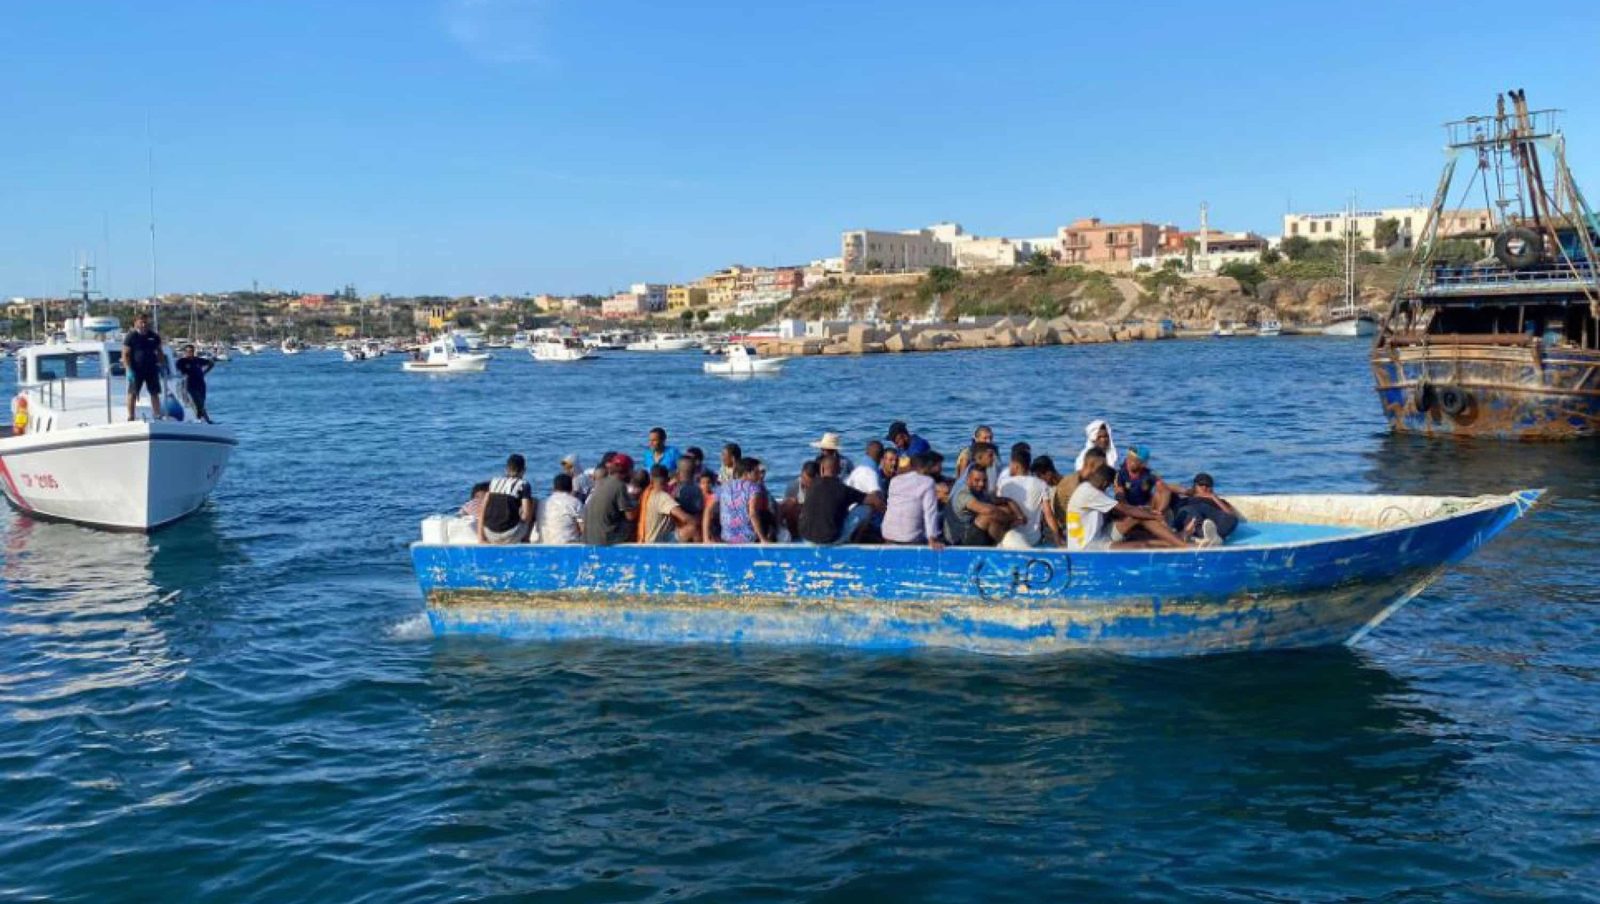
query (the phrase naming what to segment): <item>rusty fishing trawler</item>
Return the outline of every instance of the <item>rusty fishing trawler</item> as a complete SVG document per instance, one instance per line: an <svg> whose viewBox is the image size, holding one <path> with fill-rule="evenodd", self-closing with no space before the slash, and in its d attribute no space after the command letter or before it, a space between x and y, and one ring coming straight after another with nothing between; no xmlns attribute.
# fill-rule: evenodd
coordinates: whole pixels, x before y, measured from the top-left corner
<svg viewBox="0 0 1600 904"><path fill-rule="evenodd" d="M1600 226L1567 166L1564 139L1556 124L1558 110L1530 111L1522 90L1499 96L1494 114L1446 123L1448 157L1427 219L1370 354L1377 393L1391 427L1396 432L1519 440L1570 439L1600 434L1600 275L1596 247ZM1478 229L1444 240L1441 224L1476 202L1488 208ZM1464 158L1472 170L1458 196L1452 189ZM1462 240L1477 244L1480 258L1461 263Z"/></svg>

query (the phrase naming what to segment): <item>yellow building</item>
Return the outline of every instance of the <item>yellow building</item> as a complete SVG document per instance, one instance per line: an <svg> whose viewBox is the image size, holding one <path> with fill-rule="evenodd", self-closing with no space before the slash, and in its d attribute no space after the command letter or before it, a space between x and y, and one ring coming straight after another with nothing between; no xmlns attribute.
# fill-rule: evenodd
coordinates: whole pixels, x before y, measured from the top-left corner
<svg viewBox="0 0 1600 904"><path fill-rule="evenodd" d="M713 308L724 308L731 307L737 302L740 278L748 272L748 268L737 264L709 275L697 281L694 285L706 291L708 304Z"/></svg>
<svg viewBox="0 0 1600 904"><path fill-rule="evenodd" d="M667 300L667 308L671 313L689 309L708 306L709 293L705 288L694 285L673 285L668 287Z"/></svg>
<svg viewBox="0 0 1600 904"><path fill-rule="evenodd" d="M355 325L336 325L333 330L333 334L336 339L350 339L356 337L357 329Z"/></svg>

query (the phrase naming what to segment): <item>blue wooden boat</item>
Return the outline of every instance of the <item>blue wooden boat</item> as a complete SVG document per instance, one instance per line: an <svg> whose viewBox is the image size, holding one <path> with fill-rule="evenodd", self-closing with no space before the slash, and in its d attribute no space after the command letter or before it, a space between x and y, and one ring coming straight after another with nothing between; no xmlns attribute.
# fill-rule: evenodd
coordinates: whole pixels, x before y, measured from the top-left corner
<svg viewBox="0 0 1600 904"><path fill-rule="evenodd" d="M997 654L1038 654L1087 649L1140 656L1177 656L1349 643L1362 638L1456 562L1507 527L1534 504L1542 491L1528 490L1506 495L1463 497L1309 495L1229 497L1247 520L1225 546L1202 550L1085 551L871 546L757 545L488 546L453 538L451 518L424 520L424 541L412 545L414 566L435 634L481 634L543 640L606 638L647 642L814 644L880 649L942 647Z"/></svg>

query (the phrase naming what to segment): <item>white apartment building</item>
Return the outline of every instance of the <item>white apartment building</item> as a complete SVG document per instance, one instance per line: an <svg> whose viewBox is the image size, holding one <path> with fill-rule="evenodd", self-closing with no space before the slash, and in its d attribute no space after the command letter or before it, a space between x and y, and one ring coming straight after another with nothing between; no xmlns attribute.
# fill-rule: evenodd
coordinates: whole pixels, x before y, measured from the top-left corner
<svg viewBox="0 0 1600 904"><path fill-rule="evenodd" d="M938 238L928 229L898 232L859 230L843 232L841 244L842 271L852 273L883 272L909 272L926 270L936 266L952 267L955 261L951 246Z"/></svg>
<svg viewBox="0 0 1600 904"><path fill-rule="evenodd" d="M1283 216L1282 240L1301 235L1313 241L1343 238L1347 224L1352 225L1356 236L1365 238L1369 249L1378 222L1389 218L1398 223L1398 237L1393 248L1408 249L1413 247L1428 218L1429 207L1401 207L1326 213L1290 213ZM1492 228L1491 212L1486 209L1464 209L1445 214L1440 226L1440 235L1447 236L1476 231L1485 232Z"/></svg>
<svg viewBox="0 0 1600 904"><path fill-rule="evenodd" d="M639 296L643 301L647 312L657 312L666 310L668 305L668 295L669 287L665 284L638 283L630 285L630 293Z"/></svg>

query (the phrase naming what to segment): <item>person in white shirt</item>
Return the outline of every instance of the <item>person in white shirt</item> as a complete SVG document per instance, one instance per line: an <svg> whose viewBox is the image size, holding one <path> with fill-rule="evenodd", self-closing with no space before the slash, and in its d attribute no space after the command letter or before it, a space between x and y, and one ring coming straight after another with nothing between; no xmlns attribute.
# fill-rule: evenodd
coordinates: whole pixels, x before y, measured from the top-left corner
<svg viewBox="0 0 1600 904"><path fill-rule="evenodd" d="M876 439L866 444L867 462L847 471L841 468L841 473L846 475L844 482L848 486L868 496L874 493L883 494L883 483L879 470L879 465L884 449L883 444Z"/></svg>
<svg viewBox="0 0 1600 904"><path fill-rule="evenodd" d="M567 473L556 474L553 483L553 492L540 508L538 525L541 542L547 544L576 544L581 542L583 511L582 504L573 493L573 478Z"/></svg>
<svg viewBox="0 0 1600 904"><path fill-rule="evenodd" d="M1117 471L1103 464L1086 478L1073 493L1068 505L1067 535L1069 548L1078 550L1141 548L1183 548L1190 545L1167 527L1162 516L1148 509L1128 505L1105 492L1115 479ZM1151 535L1149 539L1130 540L1124 539L1137 523Z"/></svg>
<svg viewBox="0 0 1600 904"><path fill-rule="evenodd" d="M1031 473L1033 464L1031 453L1026 447L1013 448L1008 474L1000 478L997 491L998 496L1015 502L1024 515L1023 521L1012 528L1002 539L1000 545L1006 548L1025 548L1038 545L1044 535L1044 527L1048 527L1053 536L1059 533L1046 503L1051 488L1042 478Z"/></svg>

